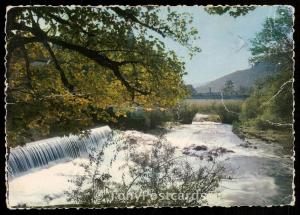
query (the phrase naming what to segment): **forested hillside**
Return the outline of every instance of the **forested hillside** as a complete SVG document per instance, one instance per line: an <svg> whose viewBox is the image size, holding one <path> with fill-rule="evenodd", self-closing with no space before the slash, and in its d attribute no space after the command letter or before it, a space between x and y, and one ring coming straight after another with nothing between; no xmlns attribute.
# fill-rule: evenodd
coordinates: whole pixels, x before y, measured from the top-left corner
<svg viewBox="0 0 300 215"><path fill-rule="evenodd" d="M211 89L212 92L218 92L222 90L223 89L226 82L231 80L233 82L234 86L234 90L238 91L241 89L249 90L250 88L254 86L257 81L273 75L277 73L277 70L276 65L266 62L257 62L251 68L234 72L219 78L204 85L197 87L196 88L197 92L200 93L207 93Z"/></svg>

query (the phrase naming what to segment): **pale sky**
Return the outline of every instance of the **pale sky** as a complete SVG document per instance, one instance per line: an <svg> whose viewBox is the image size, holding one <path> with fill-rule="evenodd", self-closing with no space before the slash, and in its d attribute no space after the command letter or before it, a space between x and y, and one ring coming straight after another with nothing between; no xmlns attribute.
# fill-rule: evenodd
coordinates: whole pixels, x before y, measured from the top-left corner
<svg viewBox="0 0 300 215"><path fill-rule="evenodd" d="M191 60L187 57L187 50L177 43L169 39L165 40L167 47L175 51L186 62L186 71L188 74L184 77L184 81L188 84L198 85L215 79L238 70L246 69L250 67L248 60L251 55L249 51L249 40L256 36L254 35L262 29L262 24L267 17L274 17L276 10L276 6L258 6L254 11L250 11L247 15L234 18L228 15L210 15L204 11L203 7L196 6L188 7L179 6L175 8L180 12L186 11L192 14L194 18L193 26L194 26L199 30L200 39L194 42L203 50Z"/></svg>

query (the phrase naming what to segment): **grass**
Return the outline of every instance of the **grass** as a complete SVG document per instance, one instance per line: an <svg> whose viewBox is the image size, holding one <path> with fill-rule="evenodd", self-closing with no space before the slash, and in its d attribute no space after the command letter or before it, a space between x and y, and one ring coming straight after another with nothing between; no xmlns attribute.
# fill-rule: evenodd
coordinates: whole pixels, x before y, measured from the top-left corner
<svg viewBox="0 0 300 215"><path fill-rule="evenodd" d="M236 121L238 121L240 111L244 100L224 100L222 103L222 100L212 100L192 99L186 99L183 104L184 107L185 105L186 112L199 113L214 115L218 115L219 116L222 123L226 123L231 124Z"/></svg>
<svg viewBox="0 0 300 215"><path fill-rule="evenodd" d="M278 143L283 146L283 147L286 152L290 152L292 150L294 141L293 131L290 129L283 129L279 130L269 129L262 130L254 126L237 125L233 125L233 132L237 134L240 137L244 139L245 138L257 138L263 140L267 142L271 142Z"/></svg>
<svg viewBox="0 0 300 215"><path fill-rule="evenodd" d="M188 105L193 107L197 107L198 110L202 112L200 113L208 113L206 114L212 113L210 114L216 113L216 109L222 108L225 109L224 104L229 110L229 107L233 108L235 110L239 111L240 108L244 101L245 100L232 100L234 99L226 100L217 100L191 99L187 99L183 101L183 104Z"/></svg>
<svg viewBox="0 0 300 215"><path fill-rule="evenodd" d="M186 99L178 107L174 107L169 109L165 111L161 111L160 109L155 109L149 112L143 110L131 112L127 111L126 117L121 117L118 121L117 125L123 129L134 129L144 131L148 131L154 129L163 125L167 122L179 123L186 124L191 124L194 117L198 113L207 114L211 116L207 120L217 122L228 123L230 124L237 120L238 120L238 114L241 110L241 106L244 100L224 100L225 106L232 112L228 112L225 108L221 100L208 100L190 99Z"/></svg>
<svg viewBox="0 0 300 215"><path fill-rule="evenodd" d="M149 112L141 112L138 114L129 112L126 118L122 118L119 122L123 129L134 129L146 132L160 128L168 122L174 123L191 124L196 113L200 113L209 115L208 121L220 122L234 125L233 126L233 132L242 138L257 138L269 142L278 142L288 149L293 145L293 135L291 130L283 129L277 129L266 127L268 128L263 129L245 122L244 123L240 122L239 118L244 100L223 100L212 100L190 99L185 99L178 108L172 108L166 111L160 111L159 109Z"/></svg>
<svg viewBox="0 0 300 215"><path fill-rule="evenodd" d="M281 144L284 148L284 150L289 151L291 150L293 146L294 138L292 129L284 128L278 129L266 126L262 127L255 124L247 123L243 123L239 121L239 115L244 100L224 100L224 103L228 110L238 113L236 114L227 111L224 106L221 100L210 100L190 99L186 99L185 104L187 105L187 109L191 109L204 114L209 114L218 115L223 123L228 123L233 125L233 132L242 138L255 138L263 140L267 142L275 142Z"/></svg>

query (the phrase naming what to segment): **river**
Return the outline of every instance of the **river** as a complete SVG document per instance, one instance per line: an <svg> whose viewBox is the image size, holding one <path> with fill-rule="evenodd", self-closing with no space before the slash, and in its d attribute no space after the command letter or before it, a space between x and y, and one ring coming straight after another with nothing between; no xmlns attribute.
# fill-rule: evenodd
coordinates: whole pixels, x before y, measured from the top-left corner
<svg viewBox="0 0 300 215"><path fill-rule="evenodd" d="M208 206L246 206L257 205L261 206L293 204L294 199L293 194L293 156L282 154L283 151L279 144L269 143L254 139L244 140L241 139L233 133L231 125L204 121L200 120L191 124L174 126L167 131L166 138L170 143L176 147L176 153L181 154L184 152L187 156L194 157L199 157L210 158L212 150L223 149L224 153L220 154L214 158L223 163L231 178L220 181L220 185L215 192L209 194L206 198ZM83 162L87 162L87 158L82 155L73 159L56 161L51 162L45 166L34 168L7 181L8 189L7 202L10 207L18 205L35 206L41 206L65 204L67 203L64 191L71 186L68 180L74 176L83 174L83 169L78 165ZM135 131L126 131L127 135L139 136L142 141L141 150L149 146L155 136ZM121 178L120 167L124 158L125 154L119 153L117 159L118 161L112 167L112 177L116 179ZM116 152L114 146L106 148L105 155L112 155ZM195 146L205 147L205 150L195 150ZM104 164L103 168L108 167Z"/></svg>

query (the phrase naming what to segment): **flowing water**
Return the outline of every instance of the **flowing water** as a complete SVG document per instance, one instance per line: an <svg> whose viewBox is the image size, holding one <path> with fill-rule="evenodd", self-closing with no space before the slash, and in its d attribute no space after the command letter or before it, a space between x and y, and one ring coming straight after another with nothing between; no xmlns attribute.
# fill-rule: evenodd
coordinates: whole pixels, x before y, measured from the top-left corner
<svg viewBox="0 0 300 215"><path fill-rule="evenodd" d="M257 140L242 140L231 132L231 125L211 122L193 122L193 124L177 126L169 130L165 138L176 147L176 151L181 154L185 151L188 156L204 157L203 162L211 156L210 152L221 149L225 152L215 158L224 163L231 179L222 180L218 189L207 196L208 205L212 206L217 205L221 206L246 205L277 205L290 204L293 200L293 189L292 185L293 175L293 158L283 154L279 144L270 144ZM8 203L10 207L18 205L37 206L67 204L64 192L70 186L69 179L76 175L83 175L83 170L78 164L87 161L87 149L89 145L101 146L107 139L111 131L107 126L92 130L90 137L80 138L75 136L60 138L53 138L28 144L24 147L13 149L7 163L9 171L8 190ZM155 136L134 131L129 131L125 134L138 136L144 140L140 150L146 150ZM121 179L120 167L125 154L119 153L117 159L121 162L116 162L112 167L112 178ZM104 150L105 157L116 154L116 148L112 146ZM205 150L194 150L196 146L205 147ZM103 169L110 165L104 162Z"/></svg>
<svg viewBox="0 0 300 215"><path fill-rule="evenodd" d="M61 138L57 137L34 142L26 144L24 147L17 147L12 150L9 154L8 163L7 162L8 170L8 174L9 178L13 178L32 169L45 166L58 161L64 160L68 160L87 155L89 147L98 147L102 145L106 141L110 134L112 130L107 126L96 128L97 129L92 129L90 135L86 136L78 137L80 136L71 135L68 137L63 137Z"/></svg>
<svg viewBox="0 0 300 215"><path fill-rule="evenodd" d="M257 140L242 140L232 132L232 126L224 124L209 122L195 122L191 125L187 125L181 126L168 134L169 141L179 146L183 143L185 146L194 145L202 145L207 146L208 150L221 147L234 152L225 154L218 158L223 161L232 179L222 180L217 192L207 195L208 205L223 206L259 205L261 206L290 204L293 200L293 157L282 154L283 151L279 144L272 144Z"/></svg>

